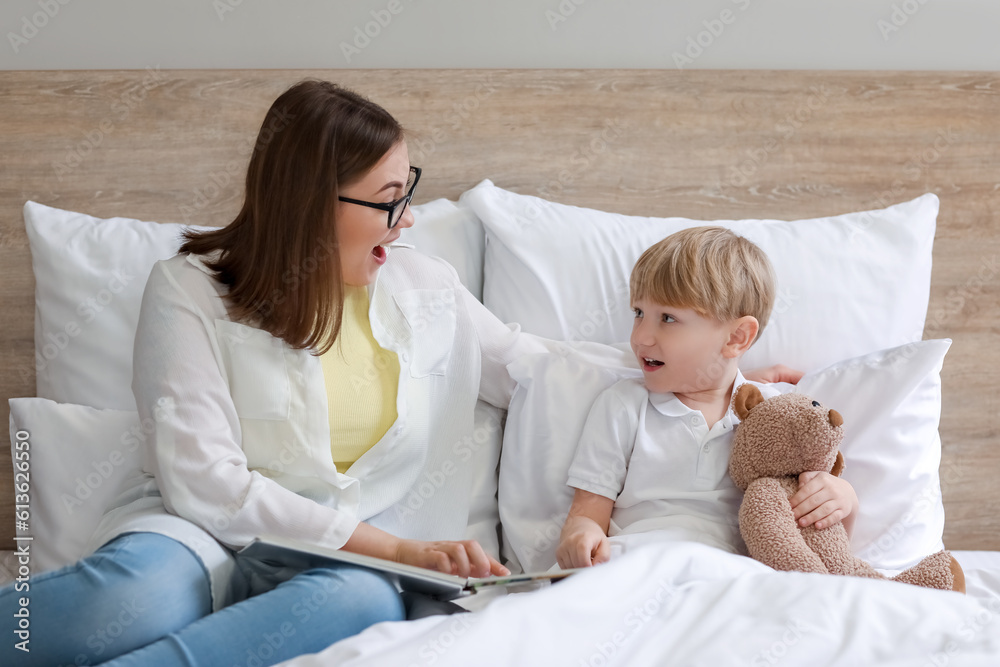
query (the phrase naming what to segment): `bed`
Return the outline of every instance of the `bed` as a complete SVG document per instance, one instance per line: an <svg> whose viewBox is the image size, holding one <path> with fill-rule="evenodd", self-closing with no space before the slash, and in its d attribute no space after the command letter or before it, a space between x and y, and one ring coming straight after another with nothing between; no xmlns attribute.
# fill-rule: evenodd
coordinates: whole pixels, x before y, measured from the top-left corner
<svg viewBox="0 0 1000 667"><path fill-rule="evenodd" d="M1000 653L1000 463L996 382L1000 236L995 234L1000 185L1000 78L990 73L926 72L500 70L161 71L138 70L0 73L0 393L9 409L13 467L0 470L4 581L77 559L102 509L140 460L146 429L130 405L131 339L142 285L153 261L172 255L181 225L225 225L239 207L244 164L266 108L285 87L304 77L326 78L363 92L390 110L408 129L411 161L425 169L414 207L418 223L402 240L453 263L466 286L502 319L564 343L563 353L522 359L510 367L519 387L506 414L481 404L474 433L455 446L455 456L477 456L482 463L467 532L518 569L547 568L568 499L564 470L590 400L608 383L635 371L621 363L620 344L627 339L627 274L642 248L673 230L708 220L731 226L766 248L779 273L776 315L744 366L784 363L808 371L803 388L844 413L846 473L862 500L854 551L885 571L899 570L943 544L954 552L968 575L968 596L876 581L770 571L752 561L695 545L646 543L630 546L610 564L541 590L468 601L475 613L378 626L293 664L630 664L995 664ZM583 360L576 352L578 340L606 344L607 358Z"/></svg>

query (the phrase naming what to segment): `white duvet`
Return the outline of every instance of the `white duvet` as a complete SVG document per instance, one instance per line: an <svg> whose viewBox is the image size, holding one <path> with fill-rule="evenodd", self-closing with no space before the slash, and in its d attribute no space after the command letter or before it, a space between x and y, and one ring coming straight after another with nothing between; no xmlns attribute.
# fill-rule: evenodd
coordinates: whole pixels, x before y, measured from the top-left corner
<svg viewBox="0 0 1000 667"><path fill-rule="evenodd" d="M776 572L752 560L691 542L640 546L616 559L541 590L500 596L475 613L431 617L415 621L378 624L319 653L283 663L300 667L323 665L360 666L566 665L576 667L691 665L807 666L834 665L909 665L935 667L962 665L1000 666L1000 570L971 577L969 595L929 590L902 584L849 577Z"/></svg>

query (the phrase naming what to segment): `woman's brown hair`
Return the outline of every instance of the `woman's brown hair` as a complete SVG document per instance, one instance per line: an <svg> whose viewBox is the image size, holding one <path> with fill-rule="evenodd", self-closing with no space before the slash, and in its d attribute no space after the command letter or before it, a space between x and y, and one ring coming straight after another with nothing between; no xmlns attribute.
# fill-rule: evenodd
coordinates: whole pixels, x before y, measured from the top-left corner
<svg viewBox="0 0 1000 667"><path fill-rule="evenodd" d="M344 292L335 220L340 187L362 178L403 136L403 128L385 109L357 94L326 81L306 80L291 87L275 100L264 118L249 161L243 207L228 226L205 232L187 231L179 252L205 255L219 250L219 256L205 260L217 279L229 287L228 308L233 320L251 322L296 348L313 348L319 353L327 352L339 335L343 310Z"/></svg>

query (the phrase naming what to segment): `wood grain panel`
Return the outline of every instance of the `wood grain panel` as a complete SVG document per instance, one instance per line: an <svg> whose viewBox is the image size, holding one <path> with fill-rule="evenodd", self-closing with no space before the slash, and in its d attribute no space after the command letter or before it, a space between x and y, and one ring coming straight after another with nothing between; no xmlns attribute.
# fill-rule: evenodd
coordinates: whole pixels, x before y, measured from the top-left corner
<svg viewBox="0 0 1000 667"><path fill-rule="evenodd" d="M103 217L118 215L158 221L218 225L228 223L238 208L248 150L270 101L289 85L308 75L337 81L382 103L408 128L412 161L425 167L418 200L454 197L486 177L507 189L577 205L631 214L701 218L805 218L882 207L932 190L942 198L926 337L950 337L955 341L943 368L943 489L947 513L946 544L959 549L1000 549L1000 449L995 445L1000 426L994 375L1000 359L1000 236L996 219L1000 209L1000 76L988 73L936 72L655 71L628 70L148 71L0 72L0 307L0 397L33 395L33 282L20 209L27 199ZM12 534L10 493L0 493L0 537ZM3 466L0 488L10 489L10 470Z"/></svg>

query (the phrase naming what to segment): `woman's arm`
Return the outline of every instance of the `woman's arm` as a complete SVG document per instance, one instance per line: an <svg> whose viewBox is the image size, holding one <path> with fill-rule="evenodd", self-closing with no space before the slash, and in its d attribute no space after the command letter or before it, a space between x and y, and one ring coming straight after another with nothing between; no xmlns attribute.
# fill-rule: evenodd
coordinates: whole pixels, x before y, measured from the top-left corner
<svg viewBox="0 0 1000 667"><path fill-rule="evenodd" d="M353 513L338 511L295 493L257 472L249 470L241 442L241 426L227 382L223 377L209 331L218 315L218 297L207 277L190 264L167 260L154 265L144 293L135 340L133 371L133 388L140 420L149 436L145 467L154 474L168 510L197 524L230 548L239 548L261 534L304 540L330 548L341 548L359 524ZM276 458L284 453L276 446Z"/></svg>
<svg viewBox="0 0 1000 667"><path fill-rule="evenodd" d="M516 383L509 375L507 366L522 356L543 353L566 355L592 363L596 366L609 368L630 367L638 369L637 362L630 351L599 343L584 341L567 342L554 340L521 331L517 324L504 324L459 283L456 276L455 289L471 318L481 349L480 398L497 407L504 409L508 408Z"/></svg>

